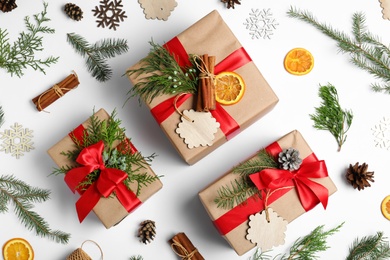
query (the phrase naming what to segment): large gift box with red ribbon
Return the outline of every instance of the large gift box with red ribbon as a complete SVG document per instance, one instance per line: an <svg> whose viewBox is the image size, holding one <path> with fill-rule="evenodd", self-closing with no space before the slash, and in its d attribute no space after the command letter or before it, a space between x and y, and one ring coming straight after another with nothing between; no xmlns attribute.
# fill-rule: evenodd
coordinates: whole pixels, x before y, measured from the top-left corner
<svg viewBox="0 0 390 260"><path fill-rule="evenodd" d="M210 112L220 125L215 135L212 145L198 146L194 148L190 148L177 133L176 129L181 121L181 116L177 111L193 109L194 96L190 94L178 96L165 94L156 97L150 102L144 100L155 119L183 159L190 165L195 163L210 153L272 110L278 102L278 98L273 91L245 49L224 21L218 12L214 10L178 35L165 43L164 47L173 55L182 68L188 65L189 55L202 55L206 53L216 57L215 75L221 72L230 71L238 73L244 80L246 87L244 95L238 103L231 105L222 105L218 103L216 109ZM128 74L129 79L134 86L143 79L142 75L138 77ZM140 61L128 69L133 70L142 66Z"/></svg>
<svg viewBox="0 0 390 260"><path fill-rule="evenodd" d="M162 188L162 183L144 159L134 146L131 142L129 138L125 137L122 141L115 140L113 143L113 150L115 154L128 153L133 154L138 157L141 162L139 165L131 165L136 171L154 180L146 185L137 196L137 181L128 181L126 172L111 166L105 165L104 150L105 152L104 142L101 140L82 149L75 161L64 154L66 152L75 150L75 143L83 142L83 138L87 133L86 129L91 125L91 116L48 150L48 153L59 168L67 169L64 179L71 191L81 194L76 203L76 212L81 223L92 210L107 229L117 224L125 218L128 214L134 210ZM84 189L80 189L81 182L86 180L89 173L99 171L98 179ZM101 122L107 121L111 116L103 109L98 110L100 111L94 112L93 117ZM127 185L123 184L126 180Z"/></svg>
<svg viewBox="0 0 390 260"><path fill-rule="evenodd" d="M328 174L325 161L319 160L301 135L299 131L294 130L273 143L261 150L274 157L276 164L280 155L287 149L298 151L301 165L291 170L280 167L263 169L257 172L251 173L247 176L248 185L254 187L259 193L255 193L245 199L242 203L234 205L228 208L219 206L216 202L216 198L221 195L220 191L232 186L242 178L242 174L237 173L234 169L239 169L238 166L234 168L206 188L199 192L199 197L201 201L218 231L223 236L239 255L241 255L258 245L247 239L250 217L258 213L270 208L282 218L289 223L301 215L319 204L326 208L329 196L337 191L336 187ZM259 159L260 151L240 164L247 163L252 163ZM271 239L270 236L265 236L266 239Z"/></svg>

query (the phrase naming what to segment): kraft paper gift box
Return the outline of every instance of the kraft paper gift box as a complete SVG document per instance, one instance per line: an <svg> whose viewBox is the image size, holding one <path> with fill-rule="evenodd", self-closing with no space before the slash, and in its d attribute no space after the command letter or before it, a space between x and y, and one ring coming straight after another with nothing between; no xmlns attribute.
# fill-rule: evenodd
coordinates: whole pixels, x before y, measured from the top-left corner
<svg viewBox="0 0 390 260"><path fill-rule="evenodd" d="M230 186L232 182L238 179L240 174L235 173L231 170L204 189L199 192L199 197L208 214L219 232L228 242L238 255L242 255L257 246L246 238L249 220L249 216L258 213L264 209L264 199L249 198L246 202L231 209L225 209L218 207L214 200L218 195L218 190L222 187ZM298 196L296 187L291 189L281 189L278 195L271 200L270 196L268 206L281 217L289 223L306 212ZM310 159L325 164L325 161L319 161L298 130L295 129L264 149L268 150L277 147L277 151L290 148L293 148L299 151L300 157L303 161L301 166ZM329 196L337 191L337 189L330 177L325 173L326 177L316 178L309 179L319 184L326 188L328 192L325 196ZM244 161L252 160L256 160L257 153ZM318 201L314 206L318 204Z"/></svg>
<svg viewBox="0 0 390 260"><path fill-rule="evenodd" d="M244 79L246 86L246 90L241 100L237 103L233 105L225 106L220 105L216 112L220 111L225 112L230 116L232 121L226 123L221 120L217 119L221 126L218 130L211 146L201 146L194 148L189 148L175 131L180 121L180 114L175 112L172 100L174 96L170 95L162 95L155 98L150 102L143 100L151 111L156 120L172 144L180 155L188 164L192 165L210 153L272 110L279 100L261 73L244 48L223 20L217 11L214 10L203 18L163 45L176 57L180 55L179 60L188 59L189 54L201 55L206 54L216 57L215 75L219 71L233 71L239 74ZM181 111L193 108L194 98L191 94L178 108ZM171 110L168 115L165 112L165 117L155 114L155 112L168 103ZM129 79L133 86L143 79L144 75L138 76L128 74ZM142 63L141 61L129 68L130 70L138 69Z"/></svg>
<svg viewBox="0 0 390 260"><path fill-rule="evenodd" d="M130 183L130 187L132 191L126 190L124 193L125 199L122 201L127 201L129 205L127 210L123 205L116 195L110 194L107 198L100 194L96 196L100 196L97 203L92 210L107 229L117 224L127 216L131 212L147 200L158 191L162 188L161 180L157 179L141 189L138 198L133 191L137 190L137 182ZM61 153L75 150L76 146L69 134L62 139L47 151L49 155L58 166L59 168L64 167L81 167L77 163ZM104 109L103 108L93 114L98 120L103 121L109 118L111 116ZM90 124L90 118L89 118L71 132L77 135L76 130L77 131L79 136L83 134L83 129L86 129ZM143 168L139 172L145 173L152 178L157 176L146 162ZM131 142L126 143L133 153L137 151ZM114 145L118 148L120 144L118 140ZM79 215L80 222L82 221Z"/></svg>

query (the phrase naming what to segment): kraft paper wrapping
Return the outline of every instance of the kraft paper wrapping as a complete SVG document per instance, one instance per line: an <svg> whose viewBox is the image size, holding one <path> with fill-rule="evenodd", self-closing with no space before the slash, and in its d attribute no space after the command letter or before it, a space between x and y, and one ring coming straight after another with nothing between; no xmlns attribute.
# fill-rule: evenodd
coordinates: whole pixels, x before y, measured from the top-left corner
<svg viewBox="0 0 390 260"><path fill-rule="evenodd" d="M214 10L203 18L178 35L177 36L183 46L188 54L196 54L201 55L206 54L216 56L216 65L234 51L242 46L230 29L223 20L217 11ZM240 127L241 132L243 130L272 110L279 100L253 61L252 61L234 71L242 76L246 84L246 91L242 99L237 104L222 107L233 117ZM180 155L188 164L192 165L207 155L226 142L228 141L223 133L219 128L215 136L213 144L208 146L189 149L184 142L175 131L180 121L180 117L179 113L173 113L169 118L162 122L160 126ZM145 104L151 109L171 96L167 95L163 95L156 98L151 102ZM191 96L183 105L179 107L180 111L193 108L194 99ZM137 78L133 75L128 78L134 85L146 75L142 75ZM138 69L141 63L139 62L128 69Z"/></svg>
<svg viewBox="0 0 390 260"><path fill-rule="evenodd" d="M217 219L224 214L229 211L221 208L217 208L214 200L217 196L217 191L220 187L228 185L237 178L240 176L230 171L200 192L199 193L199 197L211 219L213 221ZM301 215L306 212L300 202L296 190L292 189L271 204L269 206L289 223ZM235 251L238 255L242 255L256 246L245 238L248 227L248 221L245 221L227 234L223 236ZM308 156L312 151L298 130L294 130L281 138L277 141L281 148L284 149L292 147L298 150L302 159ZM313 179L312 180L324 186L328 189L330 195L336 192L338 190L329 176L325 178ZM250 160L256 157L257 153L247 159Z"/></svg>
<svg viewBox="0 0 390 260"><path fill-rule="evenodd" d="M117 224L129 214L115 196L111 196L107 198L102 197L93 209L93 211L107 229ZM67 165L70 166L77 166L77 163L69 159L60 153L75 149L75 145L71 138L67 135L47 151L49 155L58 166L59 168ZM162 184L160 180L157 180L142 189L138 199L143 203L159 190L162 188ZM110 115L103 109L101 109L94 114L98 119L103 120L108 119ZM145 169L140 169L144 172L152 176L157 176L149 166L145 166ZM136 191L137 187L136 183L134 183L129 185L133 191ZM81 123L86 129L89 124L89 119Z"/></svg>

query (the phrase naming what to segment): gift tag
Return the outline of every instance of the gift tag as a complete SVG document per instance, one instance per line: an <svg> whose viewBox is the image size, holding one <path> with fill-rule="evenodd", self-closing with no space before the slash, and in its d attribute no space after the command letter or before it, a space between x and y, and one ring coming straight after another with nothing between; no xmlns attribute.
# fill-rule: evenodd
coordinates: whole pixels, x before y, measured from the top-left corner
<svg viewBox="0 0 390 260"><path fill-rule="evenodd" d="M183 115L176 131L188 146L191 149L195 147L204 146L211 146L214 139L214 135L217 131L220 125L216 120L211 114L210 112L197 112L191 109L192 110L184 110Z"/></svg>
<svg viewBox="0 0 390 260"><path fill-rule="evenodd" d="M380 5L382 9L383 19L387 19L390 20L390 0L380 0Z"/></svg>
<svg viewBox="0 0 390 260"><path fill-rule="evenodd" d="M246 239L257 245L262 251L265 251L277 246L284 244L284 240L285 236L284 232L287 230L287 226L288 222L281 217L275 212L270 208L268 208L269 220L268 222L267 219L265 210L249 217L249 227L247 231Z"/></svg>
<svg viewBox="0 0 390 260"><path fill-rule="evenodd" d="M144 13L146 17L146 19L152 19L167 20L171 13L177 5L177 2L174 0L139 0L140 6L144 9Z"/></svg>

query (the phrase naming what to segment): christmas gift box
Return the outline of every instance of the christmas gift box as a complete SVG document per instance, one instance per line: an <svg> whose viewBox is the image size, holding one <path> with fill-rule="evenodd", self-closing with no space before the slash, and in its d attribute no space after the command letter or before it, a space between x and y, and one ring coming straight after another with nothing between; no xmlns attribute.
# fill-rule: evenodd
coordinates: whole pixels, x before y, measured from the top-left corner
<svg viewBox="0 0 390 260"><path fill-rule="evenodd" d="M78 192L80 196L76 203L76 210L81 223L92 210L107 229L117 224L140 205L162 188L162 183L150 167L150 163L154 155L143 157L125 135L125 129L120 127L121 120L117 119L115 110L110 116L104 109L100 109L48 150L48 154L59 167L52 172L57 175L64 174L64 179L69 188L74 192Z"/></svg>
<svg viewBox="0 0 390 260"><path fill-rule="evenodd" d="M161 46L151 43L152 47L149 55L128 69L126 73L133 86L130 90L131 96L138 96L141 102L145 102L152 114L172 144L184 160L190 165L195 163L210 153L272 110L278 102L278 98L273 91L249 55L219 14L215 10ZM239 91L232 100L218 100L218 94L216 98L217 102L213 99L218 91L218 82L224 83L230 79L233 84L237 83ZM213 104L206 107L202 106L204 113L197 113L201 92L204 98ZM167 64L169 59L164 51L169 53L176 62L174 65ZM194 68L198 69L203 76L194 76ZM157 67L155 61L156 57L164 57ZM210 56L207 60L208 66L204 65L205 56ZM196 80L188 83L187 78ZM166 71L173 71L172 75ZM223 80L222 75L227 76Z"/></svg>
<svg viewBox="0 0 390 260"><path fill-rule="evenodd" d="M290 222L320 203L326 208L329 196L338 190L328 175L325 162L317 158L298 130L294 130L255 154L237 166L200 192L199 197L216 228L232 247L238 255L242 255L256 246L266 251L273 247L284 243L284 232ZM234 194L245 194L240 197Z"/></svg>

